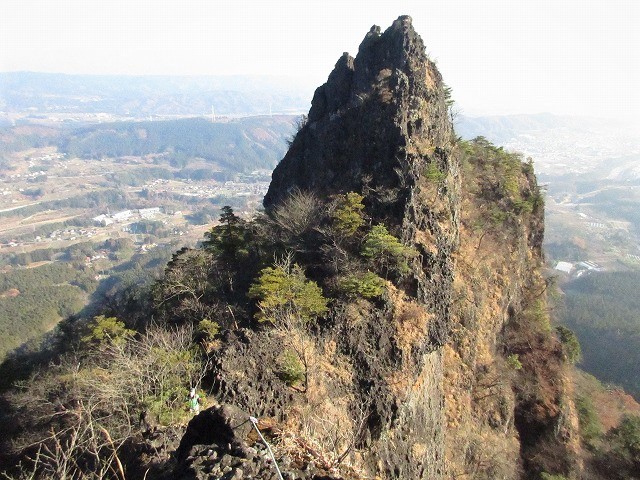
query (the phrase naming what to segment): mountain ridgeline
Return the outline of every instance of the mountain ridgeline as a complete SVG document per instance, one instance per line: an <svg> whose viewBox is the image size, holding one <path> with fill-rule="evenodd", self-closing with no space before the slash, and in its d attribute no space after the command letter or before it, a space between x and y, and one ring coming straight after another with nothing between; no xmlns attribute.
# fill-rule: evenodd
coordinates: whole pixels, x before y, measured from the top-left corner
<svg viewBox="0 0 640 480"><path fill-rule="evenodd" d="M233 120L223 123L213 123L201 118L196 118L157 122L124 122L104 124L77 129L63 137L58 144L59 149L67 155L91 159L111 157L154 155L158 156L158 163L181 167L186 167L191 159L201 158L223 171L240 172L248 172L258 169L271 169L277 162L285 146L282 140L291 127L289 117L256 117Z"/></svg>
<svg viewBox="0 0 640 480"><path fill-rule="evenodd" d="M187 76L83 75L25 72L2 72L0 76L0 105L5 112L31 111L36 115L44 113L95 113L145 117L153 115L200 115L211 112L214 106L216 115L265 115L269 113L295 113L308 109L308 100L304 89L285 78L265 76Z"/></svg>
<svg viewBox="0 0 640 480"><path fill-rule="evenodd" d="M448 90L408 16L402 16L383 32L375 25L365 37L355 58L344 53L325 83L316 90L308 116L276 169L264 203L266 211L247 223L225 207L220 224L209 231L200 248L179 250L137 309L109 311L85 324L65 323L65 334L84 353L56 369L65 386L15 393L8 402L13 408L42 394L48 399L31 419L17 414L14 429L24 437L22 453L34 454L34 436L49 414L55 427L70 433L73 422L95 422L111 434L111 442L93 450L77 441L83 462L73 464L89 479L100 464L116 478L174 478L278 478L265 448L252 429L253 420L270 441L285 479L578 478L584 468L565 345L553 335L546 304L546 282L542 276L543 204L531 163L480 138L467 142L456 138L450 120ZM203 411L184 426L184 412L176 413L192 384L208 394ZM45 430L42 442L62 442ZM41 460L52 471L55 454ZM88 405L103 392L109 400ZM77 404L87 394L86 412ZM100 386L89 380L98 371ZM141 368L149 380L139 380Z"/></svg>

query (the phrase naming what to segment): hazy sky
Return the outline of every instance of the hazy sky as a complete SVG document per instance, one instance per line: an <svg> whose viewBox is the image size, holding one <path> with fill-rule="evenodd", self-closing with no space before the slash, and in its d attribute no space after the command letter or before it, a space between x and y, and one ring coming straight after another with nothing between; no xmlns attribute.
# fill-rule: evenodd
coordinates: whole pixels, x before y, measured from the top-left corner
<svg viewBox="0 0 640 480"><path fill-rule="evenodd" d="M547 112L635 118L640 109L640 0L448 0L384 1L312 0L0 0L0 71L34 71L79 73L158 74L267 74L302 77L310 87L323 83L343 50L355 55L360 42L373 23L386 28L401 14L411 15L432 59L436 60L446 82L453 88L454 98L465 113L518 113Z"/></svg>

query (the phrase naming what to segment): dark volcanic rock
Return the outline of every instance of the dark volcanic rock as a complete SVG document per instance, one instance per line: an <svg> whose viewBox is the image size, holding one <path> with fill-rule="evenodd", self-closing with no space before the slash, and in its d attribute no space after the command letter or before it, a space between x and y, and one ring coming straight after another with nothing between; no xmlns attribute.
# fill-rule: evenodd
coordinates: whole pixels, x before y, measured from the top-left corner
<svg viewBox="0 0 640 480"><path fill-rule="evenodd" d="M249 415L232 405L224 405L220 407L205 410L193 418L189 423L176 454L178 461L183 461L195 445L216 445L221 447L242 445L252 428L249 419Z"/></svg>
<svg viewBox="0 0 640 480"><path fill-rule="evenodd" d="M419 252L404 290L429 312L432 318L409 350L400 346L391 307L387 310L374 310L364 314L362 322L334 334L337 341L350 356L363 400L370 403L370 413L363 442L369 453L365 455L369 470L385 478L440 478L444 471L443 439L442 360L440 347L447 341L451 327L451 307L453 272L453 254L458 240L458 160L454 152L454 139L441 75L426 55L423 41L413 28L411 18L402 15L384 33L375 25L366 35L354 59L343 53L325 84L316 90L307 122L296 135L287 154L275 170L264 204L268 210L274 208L294 190L311 191L321 199L355 190L364 196L367 213L374 223L383 223L396 235ZM389 378L397 375L407 378L406 389L400 391L389 384Z"/></svg>
<svg viewBox="0 0 640 480"><path fill-rule="evenodd" d="M225 479L230 480L247 478L266 479L277 479L277 473L266 447L262 442L249 434L253 427L249 419L249 415L232 405L224 405L216 408L207 409L192 419L176 453L176 465L172 473L172 478L184 480L207 479ZM331 480L337 478L326 476L325 472L308 462L304 472L289 469L290 463L285 456L277 459L285 478L296 479L324 479Z"/></svg>
<svg viewBox="0 0 640 480"><path fill-rule="evenodd" d="M495 358L497 377L505 376L497 347L503 322L509 322L509 305L524 303L522 285L535 285L536 263L541 261L542 212L524 219L513 209L511 230L502 232L504 225L488 225L478 241L459 243L461 202L468 206L463 232L466 236L489 210L477 179L468 177L469 190L460 196L459 154L470 155L466 145L456 145L448 110L446 89L409 17L402 16L383 32L376 25L367 33L355 58L343 53L326 83L316 90L308 117L275 172L264 203L271 221L284 211L278 205L298 190L315 194L321 222L294 260L332 296L329 312L317 322L293 328L275 325L223 332L217 349L210 353L212 392L220 402L239 406L208 410L192 420L177 455L179 478L277 478L271 458L256 435L250 435L249 414L261 419L286 479L328 479L338 472L347 480L363 478L440 480L456 475L445 466L445 431L455 423L445 421L444 385L454 385L469 416L461 417L459 437L479 434L500 443L511 440L508 448L527 438L537 441L544 435L532 434L528 415L536 408L526 404L514 411L517 434L508 429L508 406L513 394L505 382L505 392L487 412L487 425L475 424L475 414L489 407L472 396L474 386L484 388L471 367L478 357ZM411 250L408 272L386 274L385 293L376 299L346 297L335 289L343 277L366 265L361 258L362 233L379 223ZM332 196L355 191L362 195L368 225L350 239L338 238L331 226ZM305 368L304 385L287 384L280 372L283 350L293 345ZM466 462L478 469L483 457L467 457L479 440L449 437L449 448L462 446L459 472L468 472ZM536 188L532 170L516 182L520 200L532 197ZM496 245L490 248L510 250L504 259L499 251L486 260L477 254L486 231ZM456 368L453 346L468 356L456 374L444 376L444 356ZM456 286L460 305L453 306L455 257L465 266L456 272L470 283ZM461 340L462 327L451 337L454 320L468 320L469 342ZM487 478L516 478L494 471L490 460L483 468ZM488 206L498 210L517 206L505 192L503 201ZM546 436L558 424L544 415L540 431ZM518 468L515 447L507 458L513 474ZM522 442L526 462L539 452ZM477 172L467 156L464 173ZM327 258L346 266L323 267ZM480 313L486 308L485 327L479 329ZM500 189L487 179L488 191L494 194ZM556 405L551 401L544 408L557 415ZM484 169L483 157L472 157ZM509 301L497 301L502 290ZM513 264L507 255L519 252ZM549 394L560 404L562 395ZM554 448L562 457L569 450ZM476 300L472 290L481 290ZM518 352L525 361L527 351Z"/></svg>
<svg viewBox="0 0 640 480"><path fill-rule="evenodd" d="M272 439L286 479L329 478L338 471L347 480L362 478L439 480L449 476L445 463L445 385L444 357L460 338L451 335L454 321L466 315L453 301L455 258L461 258L459 209L461 204L459 156L466 146L456 144L448 110L446 88L419 35L414 31L410 17L402 16L383 32L376 25L367 33L355 58L343 53L325 84L316 89L308 119L293 139L289 151L274 172L264 203L271 221L278 218L280 203L298 190L315 194L321 222L295 260L330 293L350 269L365 268L360 258L362 237L336 238L330 223L331 196L355 191L362 195L368 227L381 224L413 252L407 273L386 275L386 291L379 299L345 298L338 290L325 317L309 326L278 330L277 325L223 332L219 347L210 353L212 392L221 403L237 405L241 410L225 407L204 412L191 422L177 455L181 478L277 478L266 449L251 431L248 414L260 418ZM542 222L529 217L526 228L513 210L515 229L498 238L518 245L523 266L514 268L496 254L485 266L477 255L479 240L472 256L482 277L476 277L475 267L457 270L470 278L469 290L484 288L484 268L496 275L495 286L487 286L492 302L458 295L470 304L469 317L476 321L480 304L493 305L498 290L520 299L520 285L534 282L524 260L541 258ZM289 340L296 345L305 367L305 385L287 385L278 365ZM486 315L494 333L481 338L483 345L459 341L469 358L494 351L500 334L500 306ZM509 415L489 416L488 428L499 438L512 435L503 425ZM529 199L536 189L532 171L518 181L519 195ZM478 218L487 210L467 193L462 198ZM345 259L345 267L324 268L322 264L329 257L336 264ZM459 400L475 414L474 397ZM481 191L473 178L468 178L469 192ZM466 217L465 235L478 219ZM462 436L471 433L475 425L460 430ZM471 377L471 363L460 370ZM498 414L511 398L505 395ZM511 201L490 206L508 207ZM525 425L516 414L516 426ZM472 164L467 157L465 175ZM464 458L459 463L481 461ZM462 246L469 250L469 237ZM520 427L521 439L527 427ZM498 273L492 272L494 259Z"/></svg>
<svg viewBox="0 0 640 480"><path fill-rule="evenodd" d="M345 53L337 63L327 82L316 90L307 122L295 138L290 150L274 171L271 185L264 201L267 208L276 204L295 187L322 195L349 190L361 191L366 181L371 188L381 187L396 188L400 182L396 169L406 169L407 147L415 142L424 143L449 151L451 144L452 129L448 117L441 77L434 64L426 57L424 44L412 26L410 16L399 17L382 35L379 28L374 26L362 42L355 60Z"/></svg>

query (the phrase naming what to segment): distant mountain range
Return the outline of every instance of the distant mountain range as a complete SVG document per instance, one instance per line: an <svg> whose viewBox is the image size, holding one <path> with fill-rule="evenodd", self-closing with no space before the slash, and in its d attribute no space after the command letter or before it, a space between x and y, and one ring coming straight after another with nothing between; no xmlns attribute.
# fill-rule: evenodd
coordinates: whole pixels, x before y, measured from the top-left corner
<svg viewBox="0 0 640 480"><path fill-rule="evenodd" d="M313 94L312 89L289 77L251 76L158 76L76 75L24 72L0 73L0 127L37 122L58 116L67 120L64 125L73 129L84 126L95 131L88 135L86 129L73 133L61 147L85 157L107 154L130 154L141 150L137 144L143 141L130 133L139 127L130 125L91 127L95 123L107 121L165 119L176 117L241 117L274 114L294 115L307 112ZM537 173L547 181L549 175L576 174L578 167L581 174L589 174L596 179L640 179L640 170L637 166L640 150L633 126L623 122L540 113L534 114L479 116L458 116L454 123L456 134L465 139L483 136L494 143L535 158ZM194 131L187 131L188 137L196 136L199 143L205 138L228 138L234 126L198 124ZM167 130L178 130L187 124L165 126L143 126L155 141L152 154L162 147L160 137L167 135ZM245 156L247 164L256 163L247 157L261 156L259 149ZM282 129L276 127L273 133L289 135L289 125ZM194 143L185 137L179 140L191 150ZM228 142L237 146L246 139ZM267 164L272 167L274 159L269 157ZM213 156L205 152L205 159Z"/></svg>
<svg viewBox="0 0 640 480"><path fill-rule="evenodd" d="M90 159L114 158L132 156L138 157L153 156L156 164L171 166L188 172L198 164L200 169L205 166L213 172L225 172L229 175L252 172L257 169L271 170L286 152L286 139L294 133L297 115L274 115L226 119L217 123L201 117L173 119L161 121L126 121L98 123L84 125L68 124L49 126L31 125L24 122L17 126L0 128L0 170L13 163L6 157L9 153L35 147L56 146L59 152L69 156Z"/></svg>
<svg viewBox="0 0 640 480"><path fill-rule="evenodd" d="M308 112L314 89L294 78L284 77L248 75L224 76L138 76L116 75L81 75L27 72L0 72L0 112L30 112L36 115L51 113L105 113L120 116L145 117L155 115L173 115L194 116L211 115L213 107L215 115L236 116L262 115L272 113L299 114ZM619 128L625 125L621 122L540 113L536 114L474 116L461 115L454 121L456 132L465 139L481 135L499 144L527 132L558 129L583 130L602 130L603 126Z"/></svg>
<svg viewBox="0 0 640 480"><path fill-rule="evenodd" d="M59 150L72 157L95 159L110 157L161 155L156 160L162 163L169 163L177 167L185 167L191 160L199 158L209 164L214 163L224 170L239 172L249 172L256 169L272 169L286 152L286 138L294 132L295 116L260 116L234 119L226 122L212 122L203 118L187 118L175 120L157 121L102 123L64 133L58 144Z"/></svg>
<svg viewBox="0 0 640 480"><path fill-rule="evenodd" d="M55 113L91 113L100 112L112 114L142 117L152 115L199 115L212 112L212 107L217 115L257 115L273 113L302 113L308 110L313 91L287 78L264 76L130 76L78 75L24 72L0 73L0 110L11 112L31 111L35 114Z"/></svg>

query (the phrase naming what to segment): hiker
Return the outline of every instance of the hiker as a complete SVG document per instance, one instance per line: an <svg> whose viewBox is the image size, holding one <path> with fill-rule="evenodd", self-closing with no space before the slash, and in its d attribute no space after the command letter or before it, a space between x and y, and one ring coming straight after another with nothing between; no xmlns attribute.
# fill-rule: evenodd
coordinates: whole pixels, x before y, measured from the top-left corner
<svg viewBox="0 0 640 480"><path fill-rule="evenodd" d="M201 400L199 395L196 393L196 389L192 387L189 393L188 402L189 410L194 414L199 414Z"/></svg>

